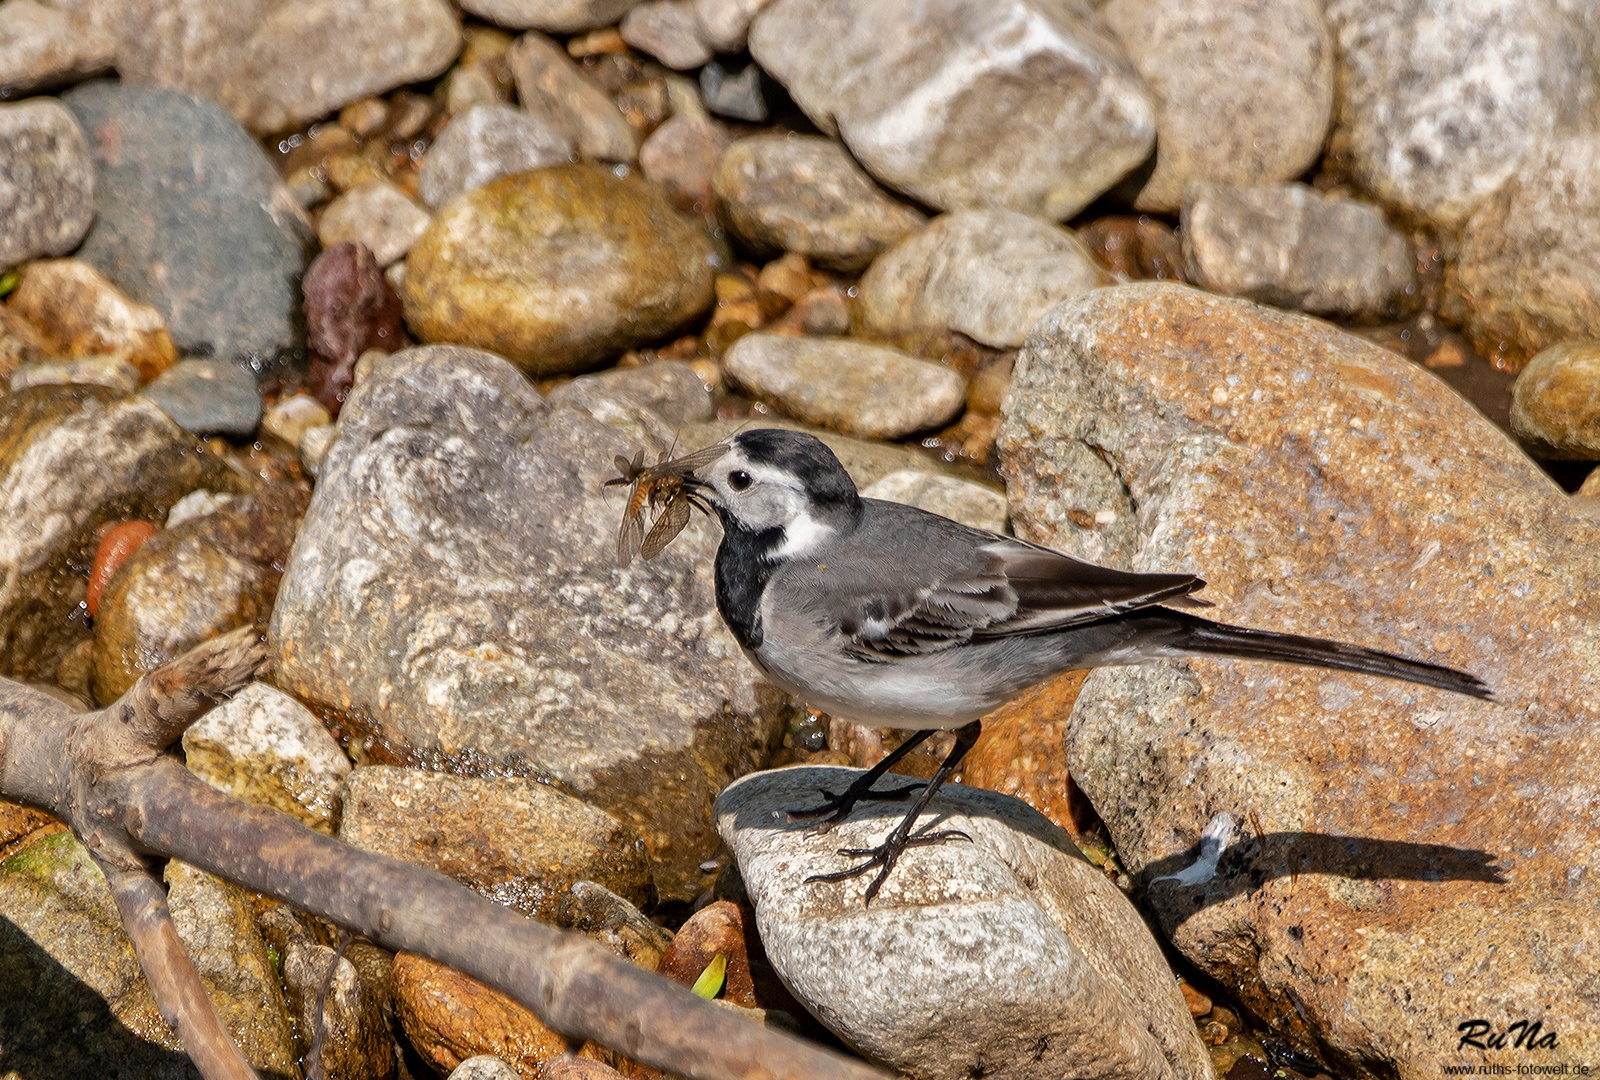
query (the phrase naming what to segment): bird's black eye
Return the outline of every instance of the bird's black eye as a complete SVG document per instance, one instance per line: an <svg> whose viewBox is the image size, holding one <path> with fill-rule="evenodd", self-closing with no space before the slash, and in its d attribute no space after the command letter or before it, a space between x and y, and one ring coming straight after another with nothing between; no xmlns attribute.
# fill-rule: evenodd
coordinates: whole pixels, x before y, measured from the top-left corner
<svg viewBox="0 0 1600 1080"><path fill-rule="evenodd" d="M743 491L751 485L752 479L748 473L742 470L735 470L728 473L727 480L729 487L736 491Z"/></svg>

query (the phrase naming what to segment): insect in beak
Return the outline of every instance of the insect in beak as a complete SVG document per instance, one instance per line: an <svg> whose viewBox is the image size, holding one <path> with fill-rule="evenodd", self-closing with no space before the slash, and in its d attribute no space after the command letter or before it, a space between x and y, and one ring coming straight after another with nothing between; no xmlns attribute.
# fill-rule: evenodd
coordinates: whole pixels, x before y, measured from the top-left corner
<svg viewBox="0 0 1600 1080"><path fill-rule="evenodd" d="M729 450L728 444L717 444L678 458L670 458L664 451L655 465L644 466L644 451L639 451L631 461L621 455L616 456L615 463L620 475L605 481L603 486L633 485L617 536L616 556L619 567L629 567L636 552L649 562L689 524L691 508L710 514L711 508L697 491L705 484L693 475L694 471L724 455ZM645 531L645 514L647 509L656 517L647 535Z"/></svg>

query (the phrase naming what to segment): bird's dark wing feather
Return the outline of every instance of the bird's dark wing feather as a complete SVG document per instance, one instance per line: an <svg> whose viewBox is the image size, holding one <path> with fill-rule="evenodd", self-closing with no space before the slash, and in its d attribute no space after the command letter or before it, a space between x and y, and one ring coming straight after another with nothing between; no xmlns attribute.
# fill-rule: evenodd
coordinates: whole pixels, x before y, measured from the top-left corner
<svg viewBox="0 0 1600 1080"><path fill-rule="evenodd" d="M884 564L884 552L839 551L826 594L837 598L832 615L854 654L864 659L888 660L934 652L970 641L1039 633L1103 619L1124 612L1181 597L1205 586L1203 580L1187 574L1137 574L1101 567L1027 542L979 530L905 506L864 500L879 520L873 535L895 537L902 550L917 551L923 556L913 565L908 559L892 569ZM883 587L888 580L899 583L894 591Z"/></svg>

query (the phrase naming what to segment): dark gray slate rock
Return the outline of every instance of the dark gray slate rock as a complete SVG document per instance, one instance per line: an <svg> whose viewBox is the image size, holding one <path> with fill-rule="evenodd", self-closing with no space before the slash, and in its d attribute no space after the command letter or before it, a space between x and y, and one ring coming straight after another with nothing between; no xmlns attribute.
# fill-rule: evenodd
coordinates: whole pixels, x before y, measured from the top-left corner
<svg viewBox="0 0 1600 1080"><path fill-rule="evenodd" d="M96 220L79 253L130 297L158 308L180 352L246 364L260 376L285 361L304 341L294 319L300 303L298 279L306 264L309 230L260 146L217 104L174 90L101 81L76 88L63 97L87 133L96 166Z"/></svg>
<svg viewBox="0 0 1600 1080"><path fill-rule="evenodd" d="M13 105L0 105L0 270L37 257L63 255L75 248L87 230L94 213L94 171L83 133L70 112L54 99L42 98Z"/></svg>
<svg viewBox="0 0 1600 1080"><path fill-rule="evenodd" d="M339 711L403 756L471 771L542 776L637 827L651 851L662 896L690 899L708 885L698 866L718 849L708 810L717 790L764 762L777 719L758 699L759 680L714 611L711 562L717 531L699 518L657 559L617 569L613 545L625 500L600 484L615 473L613 457L666 448L643 424L601 422L585 407L547 403L509 362L486 352L448 346L408 349L374 367L351 393L280 589L271 629L279 686L310 704Z"/></svg>
<svg viewBox="0 0 1600 1080"><path fill-rule="evenodd" d="M144 396L154 402L183 428L201 434L227 435L242 438L253 435L264 410L254 377L246 369L232 363L204 360L184 360L168 369L143 391Z"/></svg>

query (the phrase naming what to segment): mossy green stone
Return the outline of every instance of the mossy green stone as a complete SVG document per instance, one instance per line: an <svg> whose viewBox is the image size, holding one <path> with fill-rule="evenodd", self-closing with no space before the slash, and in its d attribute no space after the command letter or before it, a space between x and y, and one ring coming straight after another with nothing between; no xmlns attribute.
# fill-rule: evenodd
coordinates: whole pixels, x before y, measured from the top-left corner
<svg viewBox="0 0 1600 1080"><path fill-rule="evenodd" d="M446 204L409 254L401 293L408 325L420 340L476 346L500 354L536 377L592 370L626 349L672 336L712 305L713 251L703 226L676 211L662 188L636 177L620 177L599 165L577 164L513 174L467 192Z"/></svg>

